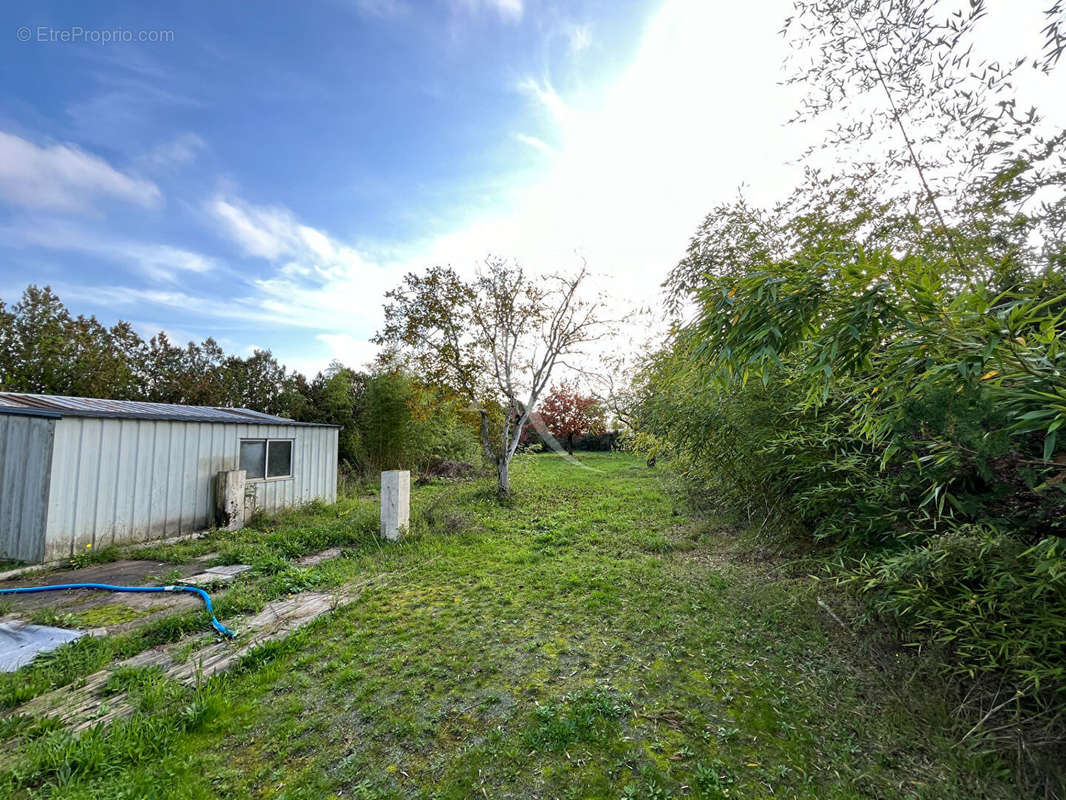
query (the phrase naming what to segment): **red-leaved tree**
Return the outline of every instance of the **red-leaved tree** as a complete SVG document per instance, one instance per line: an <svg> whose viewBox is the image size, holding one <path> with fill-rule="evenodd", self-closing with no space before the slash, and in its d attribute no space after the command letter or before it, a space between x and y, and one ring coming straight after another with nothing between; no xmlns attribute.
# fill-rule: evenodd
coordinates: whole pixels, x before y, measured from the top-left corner
<svg viewBox="0 0 1066 800"><path fill-rule="evenodd" d="M540 403L534 416L538 418L545 429L558 440L565 440L568 453L572 455L574 437L586 434L600 434L606 429L603 411L594 397L580 394L573 385L564 382L552 387Z"/></svg>

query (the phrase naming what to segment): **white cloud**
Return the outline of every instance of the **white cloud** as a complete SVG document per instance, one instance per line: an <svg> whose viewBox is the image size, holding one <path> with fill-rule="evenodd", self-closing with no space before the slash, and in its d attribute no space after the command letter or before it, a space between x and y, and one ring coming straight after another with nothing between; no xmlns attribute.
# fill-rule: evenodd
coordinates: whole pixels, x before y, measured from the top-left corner
<svg viewBox="0 0 1066 800"><path fill-rule="evenodd" d="M102 159L71 145L55 144L42 147L12 134L0 131L0 196L10 204L29 208L68 211L84 211L90 209L94 200L102 197L116 199L147 207L158 206L162 194L153 182L118 171Z"/></svg>
<svg viewBox="0 0 1066 800"><path fill-rule="evenodd" d="M339 270L372 268L355 249L310 226L300 223L289 209L278 206L258 206L247 203L239 198L216 196L207 204L207 211L216 220L225 236L239 245L246 254L276 262L283 262L282 271L286 274L308 276L315 272L325 275Z"/></svg>
<svg viewBox="0 0 1066 800"><path fill-rule="evenodd" d="M484 0L488 5L494 6L501 15L506 18L516 19L521 18L523 11L523 4L522 0Z"/></svg>
<svg viewBox="0 0 1066 800"><path fill-rule="evenodd" d="M359 370L374 361L380 348L367 340L359 339L343 332L338 334L321 334L316 338L328 346L331 354L331 359L336 359L354 369ZM322 368L318 367L314 372Z"/></svg>
<svg viewBox="0 0 1066 800"><path fill-rule="evenodd" d="M66 303L73 299L110 308L130 308L141 310L146 306L157 306L186 311L190 309L211 312L212 308L203 308L203 298L181 291L150 289L141 289L125 286L103 286L61 285L55 287Z"/></svg>
<svg viewBox="0 0 1066 800"><path fill-rule="evenodd" d="M475 12L486 9L496 12L504 21L515 22L521 20L524 12L523 0L450 0L452 5L466 10L470 12Z"/></svg>
<svg viewBox="0 0 1066 800"><path fill-rule="evenodd" d="M572 24L565 27L565 32L568 42L569 51L572 56L576 56L590 47L591 43L591 31L589 25L585 24L582 25Z"/></svg>
<svg viewBox="0 0 1066 800"><path fill-rule="evenodd" d="M206 298L191 292L174 289L157 289L115 285L94 286L57 283L54 287L65 301L71 299L116 309L131 309L142 314L146 307L156 306L232 323L237 322L253 323L266 331L273 331L279 324L313 330L325 327L329 320L311 315L300 317L296 315L279 316L273 308L261 308L258 304L259 298L252 296L227 300L223 297Z"/></svg>
<svg viewBox="0 0 1066 800"><path fill-rule="evenodd" d="M575 123L576 110L569 107L557 92L548 79L539 80L528 78L518 83L518 91L529 95L538 105L548 112L550 118L556 123L565 127Z"/></svg>
<svg viewBox="0 0 1066 800"><path fill-rule="evenodd" d="M355 353L361 359L373 350L366 341L381 323L383 294L394 286L401 275L396 267L379 263L361 253L356 248L300 221L286 208L257 206L236 198L219 196L208 203L208 210L220 224L223 232L248 255L266 259L276 267L270 276L252 281L253 294L235 301L245 314L256 314L277 324L324 330L317 338L330 348L331 355L317 366L322 369L331 358L340 358L348 363Z"/></svg>
<svg viewBox="0 0 1066 800"><path fill-rule="evenodd" d="M515 133L516 140L540 152L547 154L554 154L554 149L544 141L536 137L520 133Z"/></svg>
<svg viewBox="0 0 1066 800"><path fill-rule="evenodd" d="M248 206L237 200L231 200L219 196L210 201L207 209L221 224L230 237L236 241L246 253L268 259L274 259L292 252L295 224L290 213L286 209Z"/></svg>
<svg viewBox="0 0 1066 800"><path fill-rule="evenodd" d="M158 145L140 157L138 161L145 169L164 170L186 165L195 161L201 151L206 150L206 143L198 134L186 132Z"/></svg>
<svg viewBox="0 0 1066 800"><path fill-rule="evenodd" d="M354 4L357 10L364 15L385 18L394 17L407 12L409 10L407 4L401 0L354 0Z"/></svg>
<svg viewBox="0 0 1066 800"><path fill-rule="evenodd" d="M16 247L38 247L53 250L84 253L98 258L123 262L139 273L155 281L173 283L190 273L197 274L206 273L218 267L213 259L196 252L166 244L144 242L96 234L81 227L49 220L43 222L23 219L16 224L0 229L5 242Z"/></svg>
<svg viewBox="0 0 1066 800"><path fill-rule="evenodd" d="M217 267L213 260L199 253L163 244L147 244L135 242L116 242L109 246L110 251L119 255L149 277L159 281L170 282L177 282L181 277L179 273L206 273ZM108 252L101 249L101 254Z"/></svg>

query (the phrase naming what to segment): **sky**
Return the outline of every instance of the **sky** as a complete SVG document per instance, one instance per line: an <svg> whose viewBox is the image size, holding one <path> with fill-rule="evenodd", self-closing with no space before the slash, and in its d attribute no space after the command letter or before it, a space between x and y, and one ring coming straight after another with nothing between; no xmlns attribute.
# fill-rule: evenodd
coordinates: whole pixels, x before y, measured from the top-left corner
<svg viewBox="0 0 1066 800"><path fill-rule="evenodd" d="M95 314L105 325L126 318L145 336L163 330L180 342L212 336L231 353L269 349L286 365L312 375L335 358L358 367L375 354L369 339L381 324L383 295L409 271L446 263L468 272L489 253L516 259L535 273L574 269L582 261L619 301L652 302L703 216L743 187L750 199L767 203L784 196L797 180L796 158L811 134L785 123L795 110L798 90L780 85L785 45L778 34L789 3L710 0L324 0L315 3L247 2L94 3L37 1L4 3L0 21L0 298L12 303L27 284L51 285L74 313Z"/></svg>

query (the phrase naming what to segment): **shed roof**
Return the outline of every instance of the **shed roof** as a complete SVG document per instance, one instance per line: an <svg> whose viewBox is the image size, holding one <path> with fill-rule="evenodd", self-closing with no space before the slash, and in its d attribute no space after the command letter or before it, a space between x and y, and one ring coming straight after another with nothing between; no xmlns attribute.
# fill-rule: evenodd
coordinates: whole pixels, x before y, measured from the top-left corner
<svg viewBox="0 0 1066 800"><path fill-rule="evenodd" d="M57 417L71 416L82 417L192 422L262 424L322 427L337 427L297 421L243 408L230 408L77 397L0 392L0 413L24 414Z"/></svg>

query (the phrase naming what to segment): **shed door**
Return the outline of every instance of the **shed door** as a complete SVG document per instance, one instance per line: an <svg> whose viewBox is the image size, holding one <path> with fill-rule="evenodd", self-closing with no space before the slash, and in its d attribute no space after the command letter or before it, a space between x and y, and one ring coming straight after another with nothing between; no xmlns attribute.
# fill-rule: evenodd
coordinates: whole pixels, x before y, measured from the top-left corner
<svg viewBox="0 0 1066 800"><path fill-rule="evenodd" d="M0 414L0 558L33 562L43 559L45 545L45 535L55 420L50 418L5 414Z"/></svg>

